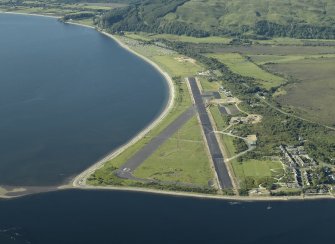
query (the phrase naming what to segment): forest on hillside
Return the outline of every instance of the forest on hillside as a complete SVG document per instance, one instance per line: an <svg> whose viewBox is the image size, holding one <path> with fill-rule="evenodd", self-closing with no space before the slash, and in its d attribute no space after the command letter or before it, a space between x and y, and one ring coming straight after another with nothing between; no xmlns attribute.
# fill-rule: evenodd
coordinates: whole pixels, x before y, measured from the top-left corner
<svg viewBox="0 0 335 244"><path fill-rule="evenodd" d="M290 37L311 39L315 38L330 39L335 39L335 2L331 0L308 0L304 1L296 0L284 0L280 1L272 0L250 0L247 4L242 0L142 0L138 1L133 1L125 8L111 10L110 12L104 14L98 21L100 26L108 29L112 32L127 31L141 31L157 33L182 34L193 36L228 35L233 36L248 37L258 39L273 37ZM122 1L120 0L110 0L113 1Z"/></svg>

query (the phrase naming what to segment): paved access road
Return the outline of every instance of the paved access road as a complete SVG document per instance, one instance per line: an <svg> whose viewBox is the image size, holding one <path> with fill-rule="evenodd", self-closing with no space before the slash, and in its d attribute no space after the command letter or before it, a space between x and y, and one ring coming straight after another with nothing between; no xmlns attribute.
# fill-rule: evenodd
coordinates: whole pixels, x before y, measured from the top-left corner
<svg viewBox="0 0 335 244"><path fill-rule="evenodd" d="M211 156L214 163L214 166L218 176L219 182L221 188L233 188L232 182L228 173L227 167L224 161L224 159L221 151L211 123L207 112L204 104L202 98L200 91L195 78L191 77L188 79L197 110L198 111L201 123L206 139Z"/></svg>
<svg viewBox="0 0 335 244"><path fill-rule="evenodd" d="M195 110L193 106L189 108L170 124L160 133L141 149L136 153L124 164L120 168L116 173L120 178L133 179L135 178L132 174L134 170L138 167L151 155L169 138L176 132L191 118L195 115Z"/></svg>

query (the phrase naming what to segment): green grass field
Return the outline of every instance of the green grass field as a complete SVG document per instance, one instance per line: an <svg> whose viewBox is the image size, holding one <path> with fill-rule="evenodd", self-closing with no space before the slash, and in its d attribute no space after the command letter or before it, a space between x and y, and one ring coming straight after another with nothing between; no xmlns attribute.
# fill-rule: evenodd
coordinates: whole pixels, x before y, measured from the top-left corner
<svg viewBox="0 0 335 244"><path fill-rule="evenodd" d="M182 35L164 34L158 34L139 32L141 33L127 32L126 31L125 35L130 38L132 38L138 40L148 41L160 39L164 39L166 40L183 42L199 44L200 43L208 43L212 44L213 43L228 44L232 39L233 38L215 36L205 37L200 38Z"/></svg>
<svg viewBox="0 0 335 244"><path fill-rule="evenodd" d="M224 155L226 158L230 158L236 155L236 149L234 145L233 140L234 138L230 136L226 135L220 135L220 138L222 142L224 149Z"/></svg>
<svg viewBox="0 0 335 244"><path fill-rule="evenodd" d="M184 77L193 76L199 72L203 70L203 67L196 63L193 63L189 61L180 61L179 58L183 56L181 55L174 55L168 56L164 55L158 55L160 56L156 56L152 57L152 60L161 66L166 71L174 76L179 76Z"/></svg>
<svg viewBox="0 0 335 244"><path fill-rule="evenodd" d="M315 59L326 58L335 58L335 54L321 54L317 55L250 55L251 58L256 64L261 65L272 63L276 64L292 62L294 61L307 60L311 59L311 60Z"/></svg>
<svg viewBox="0 0 335 244"><path fill-rule="evenodd" d="M291 76L298 80L298 83L290 84L283 88L287 91L281 96L277 96L277 99L280 103L291 106L302 116L318 122L335 126L335 116L334 118L335 110L334 102L335 86L335 58L322 58L318 59L305 59L284 63L268 65L267 67L275 72L283 73L283 74Z"/></svg>
<svg viewBox="0 0 335 244"><path fill-rule="evenodd" d="M231 53L239 53L244 56L257 55L267 55L288 56L295 56L316 55L331 54L335 54L335 46L304 46L282 45L252 45L244 46L230 45L225 46L217 47L208 47L210 52L223 54L226 53L230 54Z"/></svg>
<svg viewBox="0 0 335 244"><path fill-rule="evenodd" d="M218 91L221 86L221 84L220 83L216 81L211 81L213 82L208 81L208 79L204 77L198 77L198 79L200 82L201 86L204 92L205 91Z"/></svg>
<svg viewBox="0 0 335 244"><path fill-rule="evenodd" d="M210 111L215 122L216 126L218 130L222 130L228 126L228 125L224 120L220 112L218 107L216 106L211 106L210 109Z"/></svg>
<svg viewBox="0 0 335 244"><path fill-rule="evenodd" d="M217 59L228 66L232 71L239 74L243 76L251 77L259 80L259 84L266 89L270 89L271 87L275 87L281 84L285 81L282 77L277 76L263 70L259 67L253 63L245 59L244 57L237 53L225 53L221 54L208 54L208 56L212 57Z"/></svg>
<svg viewBox="0 0 335 244"><path fill-rule="evenodd" d="M286 37L276 37L278 38L274 38L267 40L256 40L253 42L254 44L273 45L283 45L288 46L292 45L293 46L312 45L318 46L319 45L335 45L335 40L323 39L298 39Z"/></svg>
<svg viewBox="0 0 335 244"><path fill-rule="evenodd" d="M182 55L170 50L153 45L142 44L140 38L135 39L127 37L119 36L118 38L129 46L134 50L139 53L155 62L157 64L172 77L176 77L178 76L184 78L190 76L195 76L199 72L203 71L204 67L193 59L186 58ZM141 35L140 37L146 38ZM139 34L136 35L139 36Z"/></svg>
<svg viewBox="0 0 335 244"><path fill-rule="evenodd" d="M206 154L204 142L203 142L199 124L196 117L194 117L189 121L175 134L169 139L133 173L136 177L166 181L178 182L194 184L204 186L208 186L208 182L213 179L213 174L210 167L209 160Z"/></svg>
<svg viewBox="0 0 335 244"><path fill-rule="evenodd" d="M261 183L268 178L278 178L282 176L283 176L284 172L283 166L281 162L277 161L265 160L249 160L247 161L239 162L235 161L234 160L232 164L234 172L239 182L241 183L245 182L248 178L252 178L253 179L259 184Z"/></svg>

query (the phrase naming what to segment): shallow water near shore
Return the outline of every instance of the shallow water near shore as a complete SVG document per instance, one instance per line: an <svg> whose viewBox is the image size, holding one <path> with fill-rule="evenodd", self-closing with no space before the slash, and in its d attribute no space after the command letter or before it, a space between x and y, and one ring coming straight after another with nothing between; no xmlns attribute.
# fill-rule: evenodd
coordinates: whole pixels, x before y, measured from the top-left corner
<svg viewBox="0 0 335 244"><path fill-rule="evenodd" d="M178 197L132 192L67 190L33 195L16 199L0 201L0 244L16 243L49 244L69 243L74 244L97 243L101 244L116 243L218 243L240 244L253 243L261 244L304 243L332 243L333 237L332 231L335 214L335 201L330 200L316 201L266 202L235 202Z"/></svg>
<svg viewBox="0 0 335 244"><path fill-rule="evenodd" d="M61 23L55 19L33 16L0 14L0 185L19 186L40 186L61 184L91 165L109 152L124 144L157 117L165 107L168 99L168 88L163 76L154 68L143 60L122 48L114 41L92 29Z"/></svg>

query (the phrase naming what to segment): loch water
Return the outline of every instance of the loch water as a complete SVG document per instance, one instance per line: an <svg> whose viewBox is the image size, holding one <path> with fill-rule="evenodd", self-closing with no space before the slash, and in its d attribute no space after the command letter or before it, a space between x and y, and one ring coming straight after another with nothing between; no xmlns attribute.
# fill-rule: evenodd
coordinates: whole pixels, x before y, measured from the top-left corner
<svg viewBox="0 0 335 244"><path fill-rule="evenodd" d="M156 69L140 58L120 47L115 41L93 29L62 23L52 18L7 14L0 14L0 185L15 186L35 186L60 185L130 139L158 116L167 104L168 96L168 87L164 78Z"/></svg>
<svg viewBox="0 0 335 244"><path fill-rule="evenodd" d="M264 202L237 202L168 196L133 192L103 191L89 191L69 190L39 194L11 200L0 201L0 244L18 243L47 244L88 244L97 243L101 244L128 243L158 243L163 244L186 243L258 244L299 244L334 243L334 237L335 201L330 200L316 201Z"/></svg>

